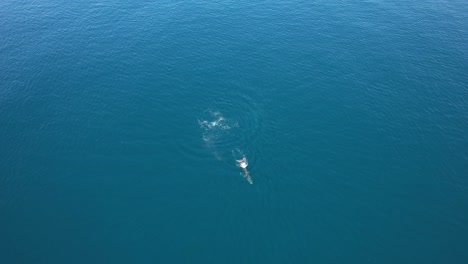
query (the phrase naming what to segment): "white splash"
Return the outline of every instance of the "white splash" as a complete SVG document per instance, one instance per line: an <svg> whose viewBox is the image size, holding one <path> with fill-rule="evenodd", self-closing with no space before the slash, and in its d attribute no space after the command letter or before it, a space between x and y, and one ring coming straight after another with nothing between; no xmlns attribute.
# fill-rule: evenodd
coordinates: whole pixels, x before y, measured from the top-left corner
<svg viewBox="0 0 468 264"><path fill-rule="evenodd" d="M241 175L251 184L253 184L253 181L249 171L247 169L248 165L248 161L246 157L241 150L237 149L236 149L232 151L233 155L234 156L236 161L236 165L242 169ZM239 157L240 154L241 156L241 158L237 158Z"/></svg>

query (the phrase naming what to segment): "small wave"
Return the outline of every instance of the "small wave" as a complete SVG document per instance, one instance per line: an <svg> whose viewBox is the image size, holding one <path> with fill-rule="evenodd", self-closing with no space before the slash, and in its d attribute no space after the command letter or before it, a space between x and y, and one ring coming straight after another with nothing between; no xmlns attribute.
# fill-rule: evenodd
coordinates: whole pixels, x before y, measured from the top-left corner
<svg viewBox="0 0 468 264"><path fill-rule="evenodd" d="M210 131L219 129L220 130L228 130L232 128L238 127L238 125L237 121L233 121L225 119L223 115L218 111L212 112L213 111L208 111L209 115L207 116L207 120L198 120L200 127L206 131Z"/></svg>
<svg viewBox="0 0 468 264"><path fill-rule="evenodd" d="M236 136L238 131L230 131L239 127L238 122L230 118L226 118L220 111L216 110L205 110L202 117L198 119L198 123L202 131L202 139L213 154L218 160L222 160L227 154L225 150L229 148L230 142L234 142L237 141Z"/></svg>

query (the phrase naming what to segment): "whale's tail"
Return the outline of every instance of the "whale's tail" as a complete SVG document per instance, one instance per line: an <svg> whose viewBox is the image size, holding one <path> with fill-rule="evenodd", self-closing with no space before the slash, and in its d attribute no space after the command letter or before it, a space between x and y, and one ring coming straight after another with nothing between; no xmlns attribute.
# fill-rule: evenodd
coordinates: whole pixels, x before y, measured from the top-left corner
<svg viewBox="0 0 468 264"><path fill-rule="evenodd" d="M241 159L236 160L237 164L237 166L241 167L242 169L246 169L248 165L248 162L245 156Z"/></svg>
<svg viewBox="0 0 468 264"><path fill-rule="evenodd" d="M248 161L245 155L238 149L236 149L232 151L234 157L236 161L236 165L242 169L241 175L251 184L253 184L253 181L249 171L247 169L248 165Z"/></svg>

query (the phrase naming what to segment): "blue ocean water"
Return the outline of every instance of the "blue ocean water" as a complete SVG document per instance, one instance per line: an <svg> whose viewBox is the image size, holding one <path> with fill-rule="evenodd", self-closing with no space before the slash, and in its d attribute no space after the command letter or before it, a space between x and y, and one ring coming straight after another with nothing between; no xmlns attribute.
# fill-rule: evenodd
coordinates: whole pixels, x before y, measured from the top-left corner
<svg viewBox="0 0 468 264"><path fill-rule="evenodd" d="M0 5L0 263L468 263L468 250L468 5L462 0L275 1L208 1L128 1L88 0L75 2L62 0L24 1L3 0ZM248 184L235 160L245 154L253 184Z"/></svg>

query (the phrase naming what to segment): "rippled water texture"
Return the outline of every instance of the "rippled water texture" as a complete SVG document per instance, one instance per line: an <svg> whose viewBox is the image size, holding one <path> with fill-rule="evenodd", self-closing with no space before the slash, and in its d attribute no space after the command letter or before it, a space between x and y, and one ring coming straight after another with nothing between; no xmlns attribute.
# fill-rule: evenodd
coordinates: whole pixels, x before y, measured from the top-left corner
<svg viewBox="0 0 468 264"><path fill-rule="evenodd" d="M0 263L399 263L468 263L468 132L468 29L468 5L463 0L343 1L158 1L60 0L28 1L0 0Z"/></svg>

